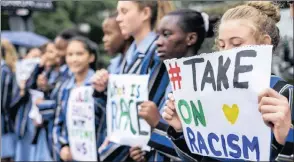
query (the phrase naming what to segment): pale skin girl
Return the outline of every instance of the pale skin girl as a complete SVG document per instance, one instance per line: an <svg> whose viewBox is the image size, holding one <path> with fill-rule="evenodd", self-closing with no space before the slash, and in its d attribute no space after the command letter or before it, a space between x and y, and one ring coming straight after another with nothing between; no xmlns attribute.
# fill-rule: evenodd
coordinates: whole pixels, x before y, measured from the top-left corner
<svg viewBox="0 0 294 162"><path fill-rule="evenodd" d="M275 138L279 144L284 145L291 125L291 118L290 107L288 103L288 99L271 88L267 88L260 92L258 96L258 108L265 123L270 126L274 134ZM267 44L269 45L273 43L270 36L266 34L261 36L260 41L256 40L252 33L253 32L252 27L251 21L242 19L236 20L230 20L222 22L219 27L219 36L217 41L217 45L220 50L226 50L231 49L235 47L239 47L249 45ZM166 103L162 116L176 131L181 132L182 130L182 125L176 111L175 104L175 100L172 94L169 94L169 98Z"/></svg>

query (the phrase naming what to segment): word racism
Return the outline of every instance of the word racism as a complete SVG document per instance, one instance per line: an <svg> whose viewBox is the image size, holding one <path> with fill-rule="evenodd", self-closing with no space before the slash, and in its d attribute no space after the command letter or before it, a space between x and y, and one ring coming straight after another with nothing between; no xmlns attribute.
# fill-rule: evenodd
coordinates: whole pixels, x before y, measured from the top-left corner
<svg viewBox="0 0 294 162"><path fill-rule="evenodd" d="M122 87L118 87L114 82L113 86L111 88L111 97L116 96L120 96L114 100L111 101L112 117L112 131L118 129L122 130L126 130L129 128L133 135L148 135L148 132L141 130L141 125L140 121L144 119L139 116L138 113L138 106L143 102L136 99L141 97L140 96L140 85L134 84L132 84L130 88L131 90L129 94L126 94L125 88L127 88L123 85ZM135 109L136 114L131 114L133 108L134 109ZM136 122L138 126L138 128L135 127L134 124ZM126 97L129 96L131 97Z"/></svg>
<svg viewBox="0 0 294 162"><path fill-rule="evenodd" d="M257 138L255 135L251 141L247 136L243 135L239 139L238 135L232 133L228 135L218 135L212 132L207 135L209 136L204 136L198 131L194 132L188 125L186 128L187 135L189 140L189 144L192 151L201 154L205 152L208 155L213 155L216 157L230 157L238 159L241 158L242 153L245 159L249 159L249 150L256 153L256 160L259 161L260 156L258 136ZM205 115L203 109L204 109L202 105L200 100L198 100L196 105L193 101L188 102L188 101L182 99L178 101L178 105L179 114L183 120L185 124L189 125L200 126L200 123L204 127L206 127L208 123L206 121ZM221 146L222 150L217 150L215 146ZM185 116L183 112L187 112L188 115ZM239 146L239 141L241 142L242 146ZM229 151L228 147L229 148L234 151Z"/></svg>
<svg viewBox="0 0 294 162"><path fill-rule="evenodd" d="M201 91L203 91L206 85L207 84L211 84L212 87L214 91L222 91L222 86L220 85L223 85L225 89L229 89L229 85L228 78L226 72L227 72L231 64L231 59L228 57L224 63L224 57L219 55L218 60L218 66L217 75L215 76L211 62L207 60L201 83ZM243 73L250 72L254 69L252 65L241 65L240 63L242 58L249 57L256 57L257 55L256 51L252 50L244 50L242 51L241 51L236 54L234 71L233 86L235 88L248 89L248 82L239 82L239 74ZM197 84L196 80L197 74L196 64L199 64L204 62L204 58L192 58L194 59L187 60L182 63L187 66L191 66L192 70L193 81L193 85L194 91L197 91Z"/></svg>

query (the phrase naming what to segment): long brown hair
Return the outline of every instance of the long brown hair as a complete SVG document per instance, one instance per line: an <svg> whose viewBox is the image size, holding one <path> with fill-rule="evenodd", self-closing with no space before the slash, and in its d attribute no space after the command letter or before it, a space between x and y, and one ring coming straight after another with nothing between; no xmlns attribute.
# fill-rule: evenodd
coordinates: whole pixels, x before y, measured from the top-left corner
<svg viewBox="0 0 294 162"><path fill-rule="evenodd" d="M15 73L15 67L16 69L15 65L17 60L18 60L18 56L15 48L8 40L2 39L1 41L1 45L4 49L5 50L5 54L4 59L6 63L13 73L14 71Z"/></svg>

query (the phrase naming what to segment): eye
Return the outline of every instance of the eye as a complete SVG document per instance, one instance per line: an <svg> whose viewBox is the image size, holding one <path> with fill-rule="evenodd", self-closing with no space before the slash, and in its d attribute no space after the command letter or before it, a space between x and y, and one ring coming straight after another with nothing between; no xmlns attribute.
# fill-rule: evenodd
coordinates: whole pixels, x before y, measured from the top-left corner
<svg viewBox="0 0 294 162"><path fill-rule="evenodd" d="M127 9L123 8L122 7L121 12L123 14L125 14L129 11Z"/></svg>
<svg viewBox="0 0 294 162"><path fill-rule="evenodd" d="M234 47L240 47L241 45L241 43L237 44L233 44Z"/></svg>
<svg viewBox="0 0 294 162"><path fill-rule="evenodd" d="M162 34L163 34L163 36L167 38L171 35L173 34L169 31L168 30L164 30Z"/></svg>
<svg viewBox="0 0 294 162"><path fill-rule="evenodd" d="M77 53L78 56L82 56L83 54L83 52L77 52Z"/></svg>
<svg viewBox="0 0 294 162"><path fill-rule="evenodd" d="M236 38L232 40L232 43L233 47L237 47L241 46L243 42L242 41L241 39L237 38Z"/></svg>

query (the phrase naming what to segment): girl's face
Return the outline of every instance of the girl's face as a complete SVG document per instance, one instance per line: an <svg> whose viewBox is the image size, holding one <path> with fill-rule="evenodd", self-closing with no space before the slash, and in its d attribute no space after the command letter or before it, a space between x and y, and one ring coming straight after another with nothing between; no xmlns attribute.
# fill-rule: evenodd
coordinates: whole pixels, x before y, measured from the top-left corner
<svg viewBox="0 0 294 162"><path fill-rule="evenodd" d="M32 48L34 49L31 49L25 58L37 58L41 57L42 53L42 51L41 50L37 48Z"/></svg>
<svg viewBox="0 0 294 162"><path fill-rule="evenodd" d="M66 55L66 62L68 65L72 73L73 72L75 74L79 74L84 72L88 70L89 68L89 64L93 62L94 62L94 55L89 53L90 52L86 50L83 43L79 41L75 40L74 40L70 42L67 48Z"/></svg>
<svg viewBox="0 0 294 162"><path fill-rule="evenodd" d="M259 44L254 35L254 32L253 27L251 22L247 20L229 20L221 23L219 27L219 36L217 42L216 42L219 49L220 50L227 50L232 48L244 46L249 45L257 45Z"/></svg>
<svg viewBox="0 0 294 162"><path fill-rule="evenodd" d="M46 47L45 54L43 55L46 55L47 61L47 65L50 66L55 65L57 64L56 57L58 57L58 50L54 44L53 43L49 43Z"/></svg>
<svg viewBox="0 0 294 162"><path fill-rule="evenodd" d="M106 50L108 54L113 55L117 53L121 50L125 40L123 35L122 35L119 27L115 20L115 18L108 18L103 22L102 26L104 34L103 39L104 46L105 52Z"/></svg>
<svg viewBox="0 0 294 162"><path fill-rule="evenodd" d="M187 44L187 33L184 32L178 25L179 17L177 16L165 16L160 22L158 28L159 37L157 41L156 42L158 47L157 52L158 52L158 56L162 59L178 58L182 57L186 54L188 45Z"/></svg>
<svg viewBox="0 0 294 162"><path fill-rule="evenodd" d="M149 19L150 19L150 13L152 12L148 12L146 11L150 8L145 8L142 10L140 10L138 5L137 2L129 1L118 1L117 9L118 13L118 15L116 19L118 23L120 28L123 35L128 35L133 36L139 31L143 24L143 22Z"/></svg>

